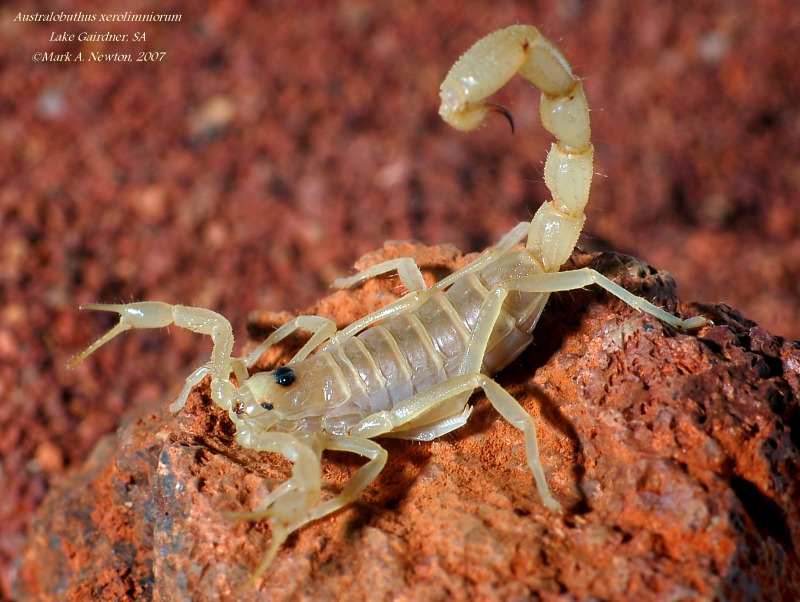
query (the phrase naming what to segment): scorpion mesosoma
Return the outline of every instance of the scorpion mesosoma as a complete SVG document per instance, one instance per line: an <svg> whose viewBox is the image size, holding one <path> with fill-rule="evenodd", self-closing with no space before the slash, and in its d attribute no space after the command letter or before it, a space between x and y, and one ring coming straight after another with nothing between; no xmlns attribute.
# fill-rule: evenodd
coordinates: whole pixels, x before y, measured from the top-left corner
<svg viewBox="0 0 800 602"><path fill-rule="evenodd" d="M701 316L682 320L628 292L590 268L559 272L574 249L581 231L593 173L593 147L590 141L589 112L583 85L560 52L532 26L514 25L480 39L455 63L440 88L440 115L458 130L477 128L490 112L510 113L487 99L517 73L541 91L540 118L545 128L555 137L545 163L544 180L553 197L538 209L531 221L519 224L470 264L426 289L419 266L410 258L395 259L334 282L334 287L349 287L393 271L409 291L404 297L338 331L332 321L316 316L299 316L276 330L246 357L233 357L234 336L230 322L212 310L154 302L85 305L81 308L119 313L121 321L70 362L72 367L121 332L134 328L161 328L172 324L213 338L212 358L189 376L178 398L170 407L175 413L183 407L193 388L208 375L213 401L227 411L236 428L236 439L243 447L281 454L293 463L292 476L268 495L255 511L235 515L249 520L270 519L272 541L250 581L265 571L290 533L351 503L379 475L386 461L386 451L372 439L381 436L420 440L433 440L464 425L470 414L469 397L480 388L500 415L523 432L528 464L543 504L554 513L563 509L550 492L539 456L534 420L491 376L514 360L532 341L532 333L550 294L596 284L627 303L677 328L693 329L707 322ZM322 500L321 460L323 450L339 450L361 455L367 459L334 498ZM249 370L266 350L298 329L310 333L310 339L286 365L271 372L249 374Z"/></svg>

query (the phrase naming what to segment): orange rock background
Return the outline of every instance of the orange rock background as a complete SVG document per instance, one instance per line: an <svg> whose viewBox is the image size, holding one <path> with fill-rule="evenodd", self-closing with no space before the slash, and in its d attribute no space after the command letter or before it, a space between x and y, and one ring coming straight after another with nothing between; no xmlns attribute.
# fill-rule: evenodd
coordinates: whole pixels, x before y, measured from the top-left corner
<svg viewBox="0 0 800 602"><path fill-rule="evenodd" d="M590 251L607 247L636 255L676 276L682 299L727 302L771 332L799 339L800 228L798 78L800 16L791 1L662 3L623 1L420 3L318 2L276 3L222 2L52 2L6 2L0 9L0 379L0 591L5 597L23 544L25 523L50 487L87 458L97 439L117 427L124 413L166 402L192 367L205 360L209 345L186 333L135 333L117 341L74 372L64 369L66 360L113 321L109 316L81 314L75 308L83 302L157 299L208 306L228 316L243 338L246 314L257 309L298 309L310 304L363 253L390 239L417 238L431 244L451 242L468 252L486 247L516 222L528 218L546 195L540 173L549 138L538 123L535 95L518 81L498 97L514 114L519 132L512 138L501 119L468 136L449 130L436 116L438 84L456 57L483 34L514 22L532 22L559 45L585 83L593 117L597 173L582 246ZM15 23L17 12L181 12L181 23L88 25ZM168 52L161 63L32 63L34 51ZM50 43L49 36L61 31L147 32L143 44Z"/></svg>

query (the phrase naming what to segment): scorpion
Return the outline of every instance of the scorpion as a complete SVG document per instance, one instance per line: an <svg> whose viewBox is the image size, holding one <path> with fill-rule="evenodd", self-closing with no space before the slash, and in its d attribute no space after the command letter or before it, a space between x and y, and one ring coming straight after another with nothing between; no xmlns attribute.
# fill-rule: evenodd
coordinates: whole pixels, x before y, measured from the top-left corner
<svg viewBox="0 0 800 602"><path fill-rule="evenodd" d="M181 411L194 387L209 376L211 399L230 416L236 430L236 441L245 448L281 454L293 464L291 476L267 495L255 510L234 515L244 520L270 520L271 542L248 584L263 574L291 533L352 503L383 470L388 454L374 439L381 436L429 442L466 424L471 412L470 397L480 389L500 415L523 433L528 465L543 505L555 514L564 510L551 493L539 455L535 421L493 377L533 342L533 332L550 294L596 284L631 306L683 331L706 325L704 316L681 319L629 292L591 268L559 271L575 249L583 225L593 172L593 146L590 140L589 111L583 85L559 50L532 25L513 25L482 38L457 60L440 86L440 117L460 131L474 130L493 112L503 114L514 125L509 111L487 99L518 73L541 91L540 120L554 138L544 166L544 180L553 198L541 205L530 222L520 223L471 263L427 288L418 265L409 257L386 261L333 283L336 288L351 288L369 279L396 272L408 294L338 331L335 323L321 316L298 316L277 329L245 357L233 357L234 335L228 319L208 309L150 301L121 304L86 304L80 308L119 313L119 322L69 363L73 368L101 346L128 329L176 326L212 337L211 359L191 374L170 410ZM322 500L322 454L325 449L349 452L367 458L334 497ZM298 330L311 336L287 364L272 371L250 374L250 370L267 349Z"/></svg>

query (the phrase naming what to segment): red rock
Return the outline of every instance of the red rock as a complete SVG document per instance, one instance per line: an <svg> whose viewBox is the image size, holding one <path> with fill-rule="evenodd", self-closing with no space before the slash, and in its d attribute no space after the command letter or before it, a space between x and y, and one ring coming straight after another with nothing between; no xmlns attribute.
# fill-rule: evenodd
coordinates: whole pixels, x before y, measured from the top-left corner
<svg viewBox="0 0 800 602"><path fill-rule="evenodd" d="M270 531L265 523L226 520L221 513L247 510L287 475L291 465L279 456L251 452L236 446L228 416L210 403L204 387L193 393L184 411L173 417L165 409L130 421L100 443L82 470L52 490L37 514L16 585L18 600L110 599L127 600L329 600L352 599L444 600L608 599L623 600L704 599L793 599L800 596L800 483L797 478L800 419L800 345L772 335L725 305L688 306L677 302L672 278L637 261L615 255L575 255L574 266L593 265L626 286L687 315L703 313L715 322L693 334L680 333L593 289L554 296L539 323L534 345L497 378L536 417L544 467L555 496L569 509L563 517L544 510L527 469L520 433L503 421L480 395L468 425L430 444L385 440L390 460L381 476L351 507L306 527L290 538L256 589L234 594L264 553ZM320 301L313 310L342 322L402 292L394 278L384 278L350 291L339 291ZM396 243L361 260L370 263L403 253L418 257L430 278L465 262L453 249ZM353 456L330 453L323 467L327 486L335 491L359 463ZM250 330L257 333L287 319L287 315L255 315Z"/></svg>

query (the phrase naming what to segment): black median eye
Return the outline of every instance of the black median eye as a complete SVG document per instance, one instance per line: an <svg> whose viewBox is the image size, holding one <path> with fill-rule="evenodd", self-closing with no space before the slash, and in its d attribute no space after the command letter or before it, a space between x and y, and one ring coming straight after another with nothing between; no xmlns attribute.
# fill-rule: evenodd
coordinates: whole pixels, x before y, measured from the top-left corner
<svg viewBox="0 0 800 602"><path fill-rule="evenodd" d="M273 410L274 407L273 404L267 402L263 402L260 404L263 409L268 410Z"/></svg>
<svg viewBox="0 0 800 602"><path fill-rule="evenodd" d="M281 386L286 387L290 386L296 379L296 375L294 371L290 368L284 366L274 371L275 383Z"/></svg>

